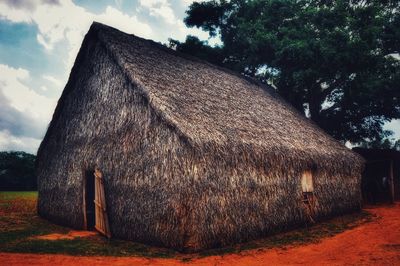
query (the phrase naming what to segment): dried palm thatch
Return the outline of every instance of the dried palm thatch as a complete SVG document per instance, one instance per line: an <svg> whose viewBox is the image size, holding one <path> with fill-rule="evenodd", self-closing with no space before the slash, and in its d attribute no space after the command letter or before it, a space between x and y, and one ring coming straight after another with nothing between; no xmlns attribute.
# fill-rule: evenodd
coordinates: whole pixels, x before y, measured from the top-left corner
<svg viewBox="0 0 400 266"><path fill-rule="evenodd" d="M76 228L84 227L83 195L84 171L98 167L103 171L110 227L113 236L145 243L175 248L196 250L221 246L253 239L270 233L306 223L309 219L302 205L301 173L312 169L317 204L313 206L314 220L359 209L360 203L360 177L364 162L361 158L330 137L273 93L237 75L199 60L187 57L153 42L136 37L95 22L85 37L67 84L59 101L45 137L38 151L37 168L39 192L38 211L43 217Z"/></svg>

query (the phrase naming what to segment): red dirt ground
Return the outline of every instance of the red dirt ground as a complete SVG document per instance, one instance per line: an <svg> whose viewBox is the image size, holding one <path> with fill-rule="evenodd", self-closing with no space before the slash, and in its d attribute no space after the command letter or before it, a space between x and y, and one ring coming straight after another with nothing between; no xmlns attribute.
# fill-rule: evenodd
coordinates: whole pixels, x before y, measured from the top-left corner
<svg viewBox="0 0 400 266"><path fill-rule="evenodd" d="M236 254L198 258L186 262L176 259L159 259L136 257L88 257L57 255L23 254L0 253L0 265L7 265L128 265L249 265L297 265L301 264L314 265L400 265L400 202L392 206L383 206L367 208L366 210L379 217L366 224L325 239L318 243L292 247L260 250L252 250Z"/></svg>
<svg viewBox="0 0 400 266"><path fill-rule="evenodd" d="M45 235L36 236L35 239L48 240L63 240L65 239L70 240L74 239L78 237L85 237L97 235L98 234L94 231L77 231L73 230L65 234L61 234L57 233Z"/></svg>

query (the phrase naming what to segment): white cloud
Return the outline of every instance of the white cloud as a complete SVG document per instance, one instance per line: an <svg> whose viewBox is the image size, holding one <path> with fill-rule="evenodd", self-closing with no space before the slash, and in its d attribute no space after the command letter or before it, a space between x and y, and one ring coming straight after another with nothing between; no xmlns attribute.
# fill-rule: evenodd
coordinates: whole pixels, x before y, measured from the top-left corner
<svg viewBox="0 0 400 266"><path fill-rule="evenodd" d="M17 137L11 134L9 131L5 130L0 130L0 150L3 151L12 151L10 150L25 151L30 153L37 154L36 153L41 141L41 139L34 138L30 137Z"/></svg>
<svg viewBox="0 0 400 266"><path fill-rule="evenodd" d="M123 3L123 0L114 0L115 3L118 9L120 9Z"/></svg>
<svg viewBox="0 0 400 266"><path fill-rule="evenodd" d="M39 34L37 34L37 37L36 35L38 43L42 45L46 50L51 50L53 49L53 45L50 44L45 40L43 35Z"/></svg>
<svg viewBox="0 0 400 266"><path fill-rule="evenodd" d="M134 16L130 16L112 7L108 6L105 11L105 12L101 14L94 17L94 20L111 26L119 29L126 32L135 34L142 37L150 38L153 32L151 28L148 24L141 22Z"/></svg>
<svg viewBox="0 0 400 266"><path fill-rule="evenodd" d="M172 24L176 24L177 20L175 16L174 12L168 0L140 0L139 3L142 7L148 10L151 16L159 17L163 18L166 22Z"/></svg>
<svg viewBox="0 0 400 266"><path fill-rule="evenodd" d="M196 2L196 0L181 0L181 2L182 2L184 6L189 6L190 5L194 2Z"/></svg>
<svg viewBox="0 0 400 266"><path fill-rule="evenodd" d="M40 42L45 48L50 49L56 44L65 39L68 43L68 55L65 61L68 70L72 67L74 60L82 42L84 36L93 21L97 21L143 37L150 37L152 30L147 24L141 22L134 16L130 16L110 6L101 14L94 14L90 12L68 0L62 0L59 5L42 5L37 8L33 16L33 21L38 25L40 38L44 42Z"/></svg>
<svg viewBox="0 0 400 266"><path fill-rule="evenodd" d="M54 77L50 75L44 75L42 76L45 80L49 81L58 87L62 86L64 84L61 81Z"/></svg>
<svg viewBox="0 0 400 266"><path fill-rule="evenodd" d="M23 150L31 152L35 152L45 132L46 127L49 122L56 104L56 99L46 97L37 93L26 85L31 80L30 73L26 69L10 67L6 65L0 64L0 146L0 150Z"/></svg>
<svg viewBox="0 0 400 266"><path fill-rule="evenodd" d="M398 60L400 60L400 54L398 53L394 53L387 55L390 56L395 59Z"/></svg>
<svg viewBox="0 0 400 266"><path fill-rule="evenodd" d="M148 11L150 15L156 18L159 18L165 22L166 22L170 30L165 33L169 36L166 37L164 32L159 34L164 37L160 39L160 36L154 36L153 38L158 41L164 41L168 38L176 39L181 41L185 40L187 35L192 35L197 36L201 39L209 39L209 34L197 28L187 28L182 19L177 17L171 5L169 0L139 0L140 7L138 10L139 13L143 9ZM182 0L181 5L187 8L195 0ZM208 41L212 45L221 43L215 38Z"/></svg>
<svg viewBox="0 0 400 266"><path fill-rule="evenodd" d="M72 66L83 39L90 26L93 21L97 21L119 29L125 32L134 34L141 37L153 39L157 41L166 41L168 37L180 40L184 40L187 34L197 35L202 39L208 39L208 34L198 29L194 28L188 29L181 20L177 18L168 0L139 0L141 7L147 9L151 15L157 17L171 25L170 33L160 29L153 30L148 24L140 20L133 14L127 14L113 7L109 6L101 13L97 14L87 11L86 9L75 4L70 0L61 0L56 4L52 1L31 0L30 3L22 6L8 3L0 3L0 18L8 20L12 22L19 22L32 23L38 26L37 40L47 51L55 53L54 46L63 42L66 55L64 62L66 76ZM184 1L188 5L191 1Z"/></svg>
<svg viewBox="0 0 400 266"><path fill-rule="evenodd" d="M18 22L31 23L32 21L31 17L26 15L27 11L28 10L22 9L18 9L14 7L9 6L6 2L1 2L0 5L0 18L14 22Z"/></svg>
<svg viewBox="0 0 400 266"><path fill-rule="evenodd" d="M384 129L393 131L394 133L394 135L392 137L397 140L400 139L400 119L393 119L391 122L387 123L384 125Z"/></svg>
<svg viewBox="0 0 400 266"><path fill-rule="evenodd" d="M88 11L82 7L76 5L70 0L62 0L57 4L48 4L44 3L38 4L30 9L24 8L16 9L16 7L4 3L0 3L0 18L14 22L35 23L38 27L37 41L48 51L52 51L55 45L63 41L67 42L67 56L64 62L68 70L71 68L84 36L93 21L101 22L120 29L129 33L133 33L139 36L147 38L151 37L152 31L150 26L138 20L136 16L130 16L112 7L108 6L102 14L95 14Z"/></svg>
<svg viewBox="0 0 400 266"><path fill-rule="evenodd" d="M11 106L21 112L29 113L33 118L40 119L44 119L45 121L49 121L56 102L54 99L50 99L44 96L40 95L33 90L27 87L22 81L28 81L29 77L29 73L27 70L20 68L16 69L6 65L0 64L0 74L1 72L0 81L0 90L8 101Z"/></svg>

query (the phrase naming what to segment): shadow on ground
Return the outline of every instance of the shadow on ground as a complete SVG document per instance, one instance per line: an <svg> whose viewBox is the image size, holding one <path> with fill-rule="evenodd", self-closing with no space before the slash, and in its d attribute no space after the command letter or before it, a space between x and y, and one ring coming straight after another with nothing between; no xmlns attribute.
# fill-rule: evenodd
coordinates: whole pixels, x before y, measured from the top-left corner
<svg viewBox="0 0 400 266"><path fill-rule="evenodd" d="M36 210L37 198L37 192L0 192L0 252L52 254L60 254L86 256L114 256L118 257L131 256L137 256L151 258L179 258L183 261L189 261L196 258L233 253L239 253L246 250L279 248L286 249L287 247L319 242L322 238L333 236L344 231L369 222L377 218L366 212L361 212L332 219L307 228L298 229L286 233L282 233L258 240L223 248L209 250L194 254L182 254L170 249L156 248L133 242L113 239L109 240L99 235L82 231L72 231L68 228L55 225L37 216ZM390 248L399 248L395 246Z"/></svg>

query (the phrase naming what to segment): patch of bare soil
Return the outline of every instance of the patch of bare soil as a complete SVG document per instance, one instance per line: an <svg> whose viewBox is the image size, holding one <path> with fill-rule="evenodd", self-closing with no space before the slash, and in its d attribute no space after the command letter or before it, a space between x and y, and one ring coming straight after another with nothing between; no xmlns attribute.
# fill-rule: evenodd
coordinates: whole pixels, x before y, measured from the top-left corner
<svg viewBox="0 0 400 266"><path fill-rule="evenodd" d="M71 240L80 237L88 237L93 236L98 234L97 232L93 231L76 231L72 230L66 234L62 234L56 233L46 235L42 235L34 237L34 239L47 240Z"/></svg>
<svg viewBox="0 0 400 266"><path fill-rule="evenodd" d="M86 257L59 255L22 254L0 253L0 261L6 265L102 265L267 265L338 265L400 265L400 202L394 205L366 208L367 211L377 216L377 219L334 236L323 239L319 242L306 245L281 248L249 250L238 254L231 254L220 256L212 256L201 258L185 258L185 261L177 259L155 259L139 257Z"/></svg>

